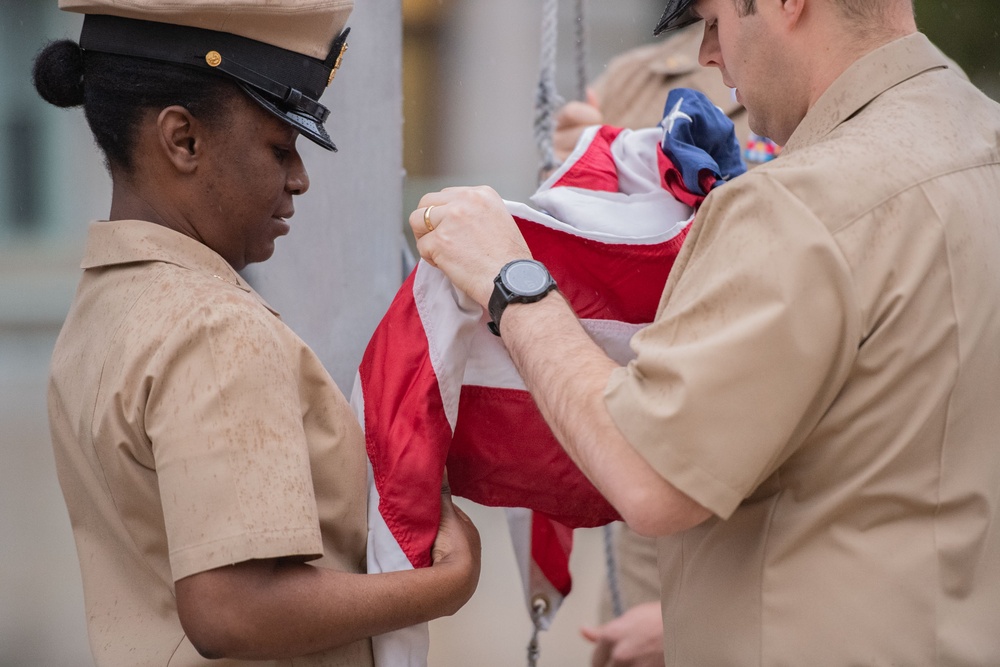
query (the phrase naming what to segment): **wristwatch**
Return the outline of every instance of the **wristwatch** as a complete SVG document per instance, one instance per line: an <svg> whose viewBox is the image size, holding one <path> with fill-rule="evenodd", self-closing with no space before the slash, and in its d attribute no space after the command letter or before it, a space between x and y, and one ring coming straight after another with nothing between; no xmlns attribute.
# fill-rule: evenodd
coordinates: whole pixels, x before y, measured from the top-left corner
<svg viewBox="0 0 1000 667"><path fill-rule="evenodd" d="M519 259L510 262L504 266L494 280L494 288L488 304L488 309L491 320L488 324L489 331L500 337L500 323L502 315L507 306L512 303L532 303L542 299L557 286L545 266L536 260L528 259Z"/></svg>

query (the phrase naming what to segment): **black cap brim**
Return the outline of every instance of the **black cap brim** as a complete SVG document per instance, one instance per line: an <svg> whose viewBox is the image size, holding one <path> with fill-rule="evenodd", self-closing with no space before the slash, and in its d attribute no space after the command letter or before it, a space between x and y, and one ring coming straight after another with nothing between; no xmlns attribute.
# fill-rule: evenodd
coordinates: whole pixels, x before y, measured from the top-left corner
<svg viewBox="0 0 1000 667"><path fill-rule="evenodd" d="M337 152L337 148L332 141L323 124L316 119L306 114L287 109L283 109L250 86L240 82L240 87L263 108L272 114L295 128L304 136L325 149Z"/></svg>
<svg viewBox="0 0 1000 667"><path fill-rule="evenodd" d="M695 23L701 18L694 14L691 7L696 0L668 0L666 7L660 19L653 32L654 36L679 29Z"/></svg>
<svg viewBox="0 0 1000 667"><path fill-rule="evenodd" d="M104 15L88 14L85 18L80 44L83 49L163 61L201 69L233 80L258 104L277 117L298 129L306 137L326 149L336 151L335 147L323 125L330 113L318 100L333 78L345 48L349 28L345 28L333 41L329 55L323 60L232 34L184 26Z"/></svg>

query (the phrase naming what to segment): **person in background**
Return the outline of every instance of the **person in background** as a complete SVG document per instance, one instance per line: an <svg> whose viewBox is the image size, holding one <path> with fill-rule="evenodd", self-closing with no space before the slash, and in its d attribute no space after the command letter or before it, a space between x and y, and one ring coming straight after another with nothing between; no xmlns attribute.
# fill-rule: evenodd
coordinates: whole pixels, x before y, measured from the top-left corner
<svg viewBox="0 0 1000 667"><path fill-rule="evenodd" d="M664 116L664 103L670 90L677 88L692 88L703 93L732 120L748 167L769 161L780 154L780 148L773 142L752 132L747 123L747 112L735 99L733 90L725 86L714 69L699 65L698 56L702 33L701 26L687 26L663 40L637 47L615 57L587 91L587 101L569 101L557 115L553 148L557 159L564 160L571 153L585 127L598 124L635 129L655 127Z"/></svg>
<svg viewBox="0 0 1000 667"><path fill-rule="evenodd" d="M114 181L110 215L89 228L79 288L52 355L49 389L49 413L58 474L71 519L82 571L90 643L96 665L372 665L371 636L453 613L469 599L477 584L481 557L478 533L445 493L432 567L408 572L366 575L366 459L362 431L349 406L318 359L237 272L249 263L268 260L310 181L296 145L300 134L326 149L335 148L323 125L329 111L318 101L341 62L351 1L302 4L294 0L259 0L241 3L237 12L225 0L168 1L62 0L61 7L86 14L79 43L64 39L48 45L35 60L34 81L40 96L58 107L82 106Z"/></svg>
<svg viewBox="0 0 1000 667"><path fill-rule="evenodd" d="M999 664L1000 588L1000 413L994 408L1000 382L1000 107L971 85L916 28L911 0L668 0L657 33L705 21L699 62L716 68L745 109L751 129L783 146L782 155L713 190L700 208L665 288L656 320L631 340L636 359L621 367L597 347L531 254L495 191L485 186L429 192L409 217L420 254L487 310L517 368L562 446L635 531L657 539L666 665Z"/></svg>

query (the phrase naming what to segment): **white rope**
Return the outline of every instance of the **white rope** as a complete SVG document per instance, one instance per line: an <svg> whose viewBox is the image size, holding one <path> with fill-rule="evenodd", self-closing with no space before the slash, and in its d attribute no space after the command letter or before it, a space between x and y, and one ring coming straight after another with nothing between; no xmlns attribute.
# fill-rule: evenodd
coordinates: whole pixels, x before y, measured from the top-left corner
<svg viewBox="0 0 1000 667"><path fill-rule="evenodd" d="M543 180L547 174L559 164L553 153L553 138L556 114L565 102L558 93L556 83L556 62L558 50L558 0L542 0L540 70L535 102L534 138L540 155L539 181ZM584 9L585 0L575 0L575 36L576 98L585 102L588 80L586 62L586 25Z"/></svg>
<svg viewBox="0 0 1000 667"><path fill-rule="evenodd" d="M540 72L535 101L534 138L540 154L540 179L558 165L553 152L553 135L555 128L555 117L558 110L563 104L563 100L558 94L555 81L558 35L558 0L542 0L541 44L540 57Z"/></svg>
<svg viewBox="0 0 1000 667"><path fill-rule="evenodd" d="M620 585L618 568L614 542L614 533L612 524L603 526L603 534L605 563L613 616L620 617L625 611ZM587 44L586 23L584 10L585 0L575 0L576 16L576 38L575 59L577 83L577 100L587 101L587 85L589 81L586 68Z"/></svg>
<svg viewBox="0 0 1000 667"><path fill-rule="evenodd" d="M584 0L576 0L576 45L575 52L577 83L577 95L576 99L583 101L587 99L586 95L587 85L589 81L586 65L586 50L587 38L586 29L587 23L585 19L584 4Z"/></svg>
<svg viewBox="0 0 1000 667"><path fill-rule="evenodd" d="M565 102L558 94L555 77L558 46L558 0L542 0L540 70L535 102L534 137L540 156L539 183L559 164L554 155L553 142L556 114ZM586 36L584 14L584 0L575 0L576 22L575 58L577 81L577 99L585 101L588 80L586 70ZM543 599L532 600L531 619L534 627L527 649L527 667L537 667L540 654L539 635L542 629L542 618L548 610L548 603ZM610 532L606 532L606 555L616 616L621 615L621 597L617 590L617 576Z"/></svg>

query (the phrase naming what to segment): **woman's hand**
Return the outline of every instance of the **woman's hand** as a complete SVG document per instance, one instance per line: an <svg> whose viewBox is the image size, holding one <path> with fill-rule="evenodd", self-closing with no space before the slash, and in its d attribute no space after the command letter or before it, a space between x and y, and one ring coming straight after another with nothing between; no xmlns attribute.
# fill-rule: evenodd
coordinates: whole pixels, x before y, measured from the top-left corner
<svg viewBox="0 0 1000 667"><path fill-rule="evenodd" d="M472 521L464 512L453 504L450 493L444 490L441 500L441 520L437 536L432 549L432 568L448 574L448 580L454 588L454 609L449 613L454 613L470 599L477 587L481 569L481 546L479 533Z"/></svg>

